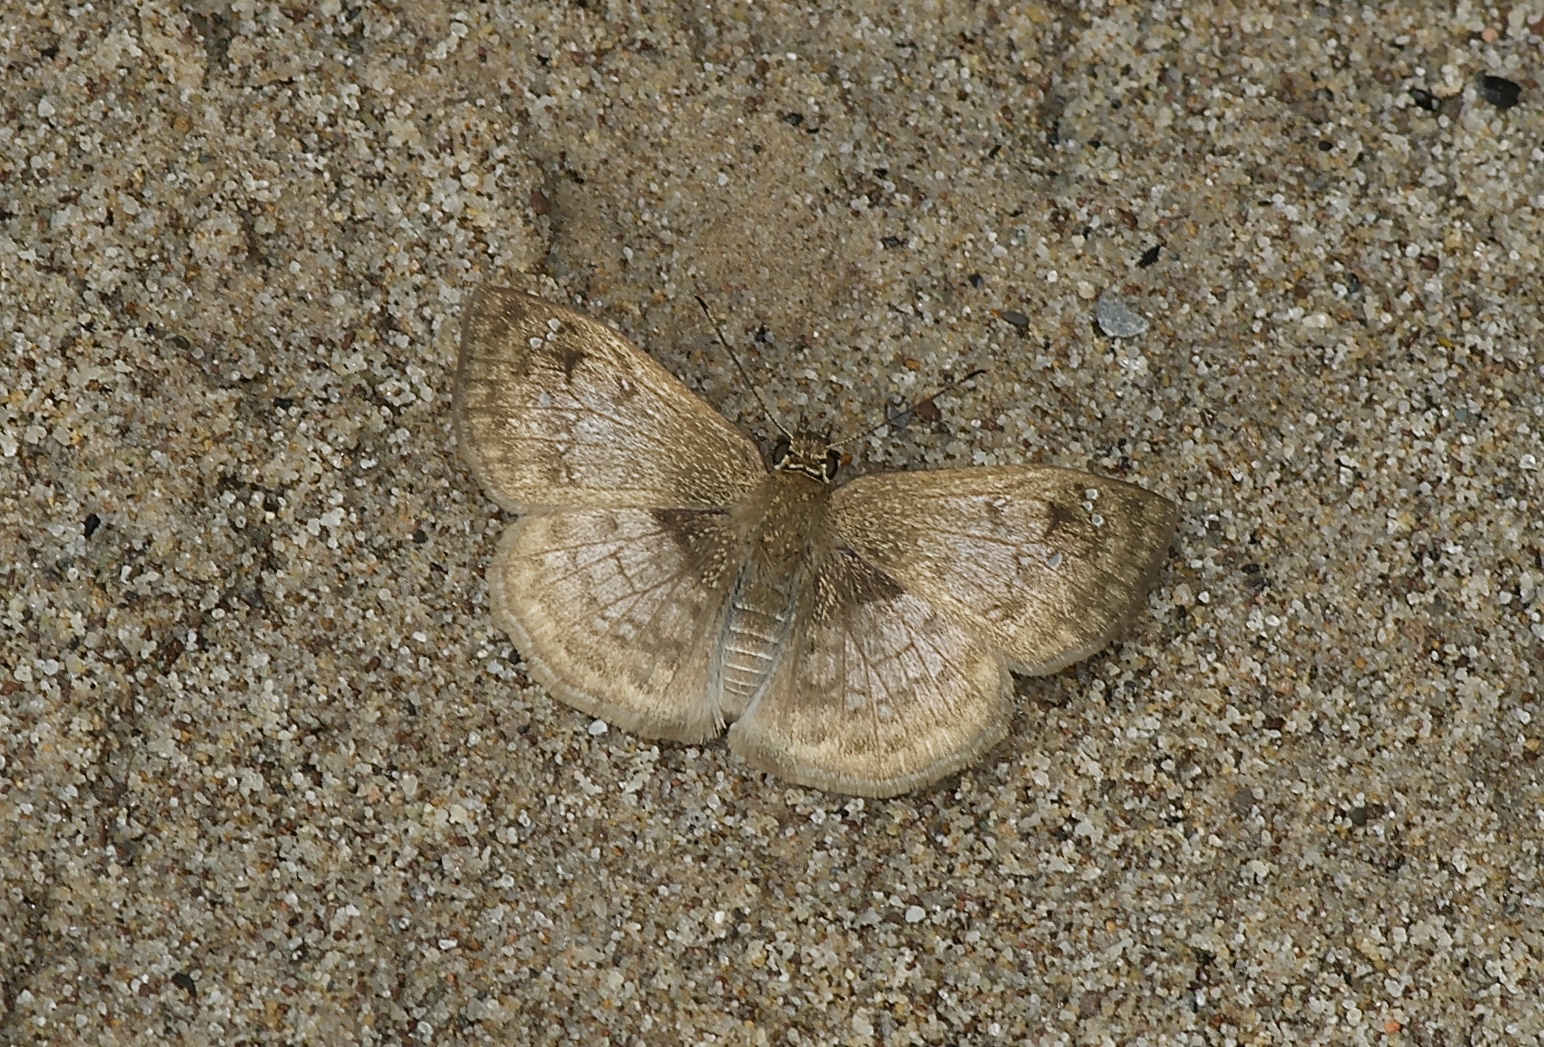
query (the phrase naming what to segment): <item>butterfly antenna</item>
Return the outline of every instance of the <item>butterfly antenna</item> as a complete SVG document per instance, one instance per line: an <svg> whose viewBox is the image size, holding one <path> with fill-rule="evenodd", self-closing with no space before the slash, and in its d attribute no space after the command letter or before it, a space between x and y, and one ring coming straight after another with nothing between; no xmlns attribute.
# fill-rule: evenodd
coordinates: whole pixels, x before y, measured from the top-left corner
<svg viewBox="0 0 1544 1047"><path fill-rule="evenodd" d="M752 381L740 358L725 338L706 302L700 295L693 295L706 316L718 339L728 354L746 387L751 390L763 407L768 417L780 432L791 439L793 435L780 421L775 410L758 385Z"/></svg>
<svg viewBox="0 0 1544 1047"><path fill-rule="evenodd" d="M888 415L881 421L872 427L829 444L831 448L838 448L872 434L882 427L892 424L924 404L955 389L971 379L986 373L986 368L977 368L937 389L931 393L914 401L904 409Z"/></svg>

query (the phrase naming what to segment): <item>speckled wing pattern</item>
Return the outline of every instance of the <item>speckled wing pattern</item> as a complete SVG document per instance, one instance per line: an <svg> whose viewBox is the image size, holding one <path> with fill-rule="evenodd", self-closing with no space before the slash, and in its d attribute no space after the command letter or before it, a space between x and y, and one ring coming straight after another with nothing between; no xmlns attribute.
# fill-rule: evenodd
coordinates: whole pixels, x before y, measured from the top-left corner
<svg viewBox="0 0 1544 1047"><path fill-rule="evenodd" d="M1134 485L1074 470L1049 467L1012 466L878 474L857 478L833 492L828 522L838 541L1001 652L1016 671L1034 676L1058 671L1104 647L1136 615L1165 557L1176 527L1175 503Z"/></svg>
<svg viewBox="0 0 1544 1047"><path fill-rule="evenodd" d="M1013 714L1011 671L1051 673L1103 647L1140 608L1175 531L1174 503L1132 485L1062 468L1009 467L878 474L827 487L819 449L766 471L749 441L629 342L581 314L514 291L487 288L474 298L465 321L454 408L462 451L495 502L522 515L503 535L488 572L494 615L525 658L532 678L578 709L644 736L700 742L729 727L731 748L750 763L791 781L851 795L890 796L926 785L972 764L1003 737Z"/></svg>
<svg viewBox="0 0 1544 1047"><path fill-rule="evenodd" d="M461 453L492 500L512 512L602 507L723 508L743 500L765 477L765 469L755 445L648 356L606 326L572 310L511 289L483 288L475 294L465 313L454 397L456 426Z"/></svg>

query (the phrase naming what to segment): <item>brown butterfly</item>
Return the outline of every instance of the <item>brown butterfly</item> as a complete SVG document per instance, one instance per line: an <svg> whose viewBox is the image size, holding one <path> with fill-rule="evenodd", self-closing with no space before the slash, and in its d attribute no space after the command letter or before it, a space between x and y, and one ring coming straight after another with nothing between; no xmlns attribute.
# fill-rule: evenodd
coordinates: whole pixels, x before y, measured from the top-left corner
<svg viewBox="0 0 1544 1047"><path fill-rule="evenodd" d="M840 458L825 441L801 434L779 439L767 467L749 439L635 346L599 322L561 306L507 288L478 291L465 315L454 407L460 450L492 500L521 517L504 532L488 572L493 614L524 657L532 678L572 706L639 735L697 743L728 729L730 748L753 765L794 782L841 793L883 797L916 789L968 766L1005 735L1013 710L1011 670L1032 675L1052 673L1102 648L1136 614L1172 540L1177 512L1171 501L1130 484L1067 469L1021 466L882 473L834 482Z"/></svg>

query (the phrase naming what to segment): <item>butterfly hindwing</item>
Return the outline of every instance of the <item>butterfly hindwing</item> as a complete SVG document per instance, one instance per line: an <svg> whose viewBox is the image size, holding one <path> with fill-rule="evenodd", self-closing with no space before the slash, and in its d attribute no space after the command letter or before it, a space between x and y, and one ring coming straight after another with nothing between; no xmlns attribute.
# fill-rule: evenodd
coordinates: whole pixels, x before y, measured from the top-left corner
<svg viewBox="0 0 1544 1047"><path fill-rule="evenodd" d="M730 747L749 763L791 781L841 793L883 797L918 788L968 766L1004 736L1012 714L1012 684L1004 661L980 638L849 550L827 550L808 569L788 645L764 692L729 730Z"/></svg>
<svg viewBox="0 0 1544 1047"><path fill-rule="evenodd" d="M766 475L754 444L643 352L603 324L564 307L510 289L486 287L476 293L465 315L454 399L459 449L492 499L515 513L546 509L618 507L726 507L743 499Z"/></svg>
<svg viewBox="0 0 1544 1047"><path fill-rule="evenodd" d="M724 605L738 571L738 539L725 515L707 510L600 509L525 516L505 530L488 573L494 615L525 658L530 676L567 703L619 727L646 736L699 743L722 731L722 713L708 702L709 682L719 644Z"/></svg>

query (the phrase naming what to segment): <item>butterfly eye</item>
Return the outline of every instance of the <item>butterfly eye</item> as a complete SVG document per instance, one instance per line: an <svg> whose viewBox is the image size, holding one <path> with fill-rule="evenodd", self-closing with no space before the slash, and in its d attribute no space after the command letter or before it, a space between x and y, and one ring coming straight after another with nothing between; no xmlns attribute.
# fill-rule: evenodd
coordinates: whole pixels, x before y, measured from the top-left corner
<svg viewBox="0 0 1544 1047"><path fill-rule="evenodd" d="M786 436L780 436L773 445L771 460L774 467L783 465L788 459L791 448L791 440Z"/></svg>
<svg viewBox="0 0 1544 1047"><path fill-rule="evenodd" d="M829 449L827 452L824 474L827 481L833 479L839 470L841 463L841 453L835 449Z"/></svg>

